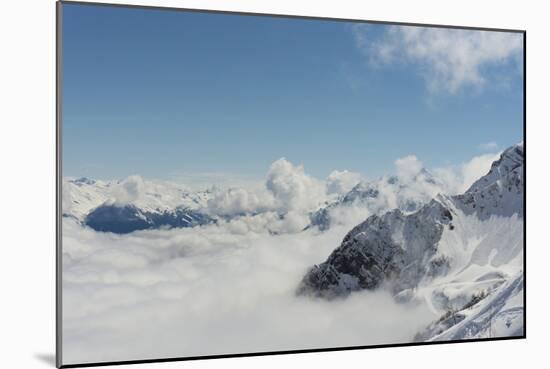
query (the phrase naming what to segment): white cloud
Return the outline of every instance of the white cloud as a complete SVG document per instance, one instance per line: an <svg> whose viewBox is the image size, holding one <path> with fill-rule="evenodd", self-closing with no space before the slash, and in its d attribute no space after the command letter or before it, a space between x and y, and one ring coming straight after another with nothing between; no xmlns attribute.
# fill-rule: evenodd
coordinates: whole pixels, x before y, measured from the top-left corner
<svg viewBox="0 0 550 369"><path fill-rule="evenodd" d="M213 197L208 200L208 212L213 215L229 215L267 213L272 212L275 218L270 220L270 226L265 226L273 232L288 231L301 231L308 223L308 212L315 209L326 200L327 196L325 183L306 174L302 166L296 166L282 157L273 163L268 172L263 186L243 188L216 189Z"/></svg>
<svg viewBox="0 0 550 369"><path fill-rule="evenodd" d="M483 143L479 145L479 149L483 151L494 151L498 149L498 145L496 142L492 141L491 142Z"/></svg>
<svg viewBox="0 0 550 369"><path fill-rule="evenodd" d="M405 157L400 158L395 161L395 165L398 176L406 178L411 178L418 174L422 170L423 166L422 162L414 155L409 155Z"/></svg>
<svg viewBox="0 0 550 369"><path fill-rule="evenodd" d="M522 34L513 33L480 31L408 26L388 26L381 36L374 36L373 26L365 25L358 25L353 28L357 45L373 65L412 64L418 66L425 79L430 91L455 93L461 89L468 87L482 88L488 82L488 77L485 71L487 67L502 65L506 63L520 63L523 50Z"/></svg>
<svg viewBox="0 0 550 369"><path fill-rule="evenodd" d="M297 285L309 267L324 260L341 241L348 227L337 227L321 234L312 230L295 234L273 235L263 229L256 233L252 224L244 224L246 231L227 223L198 228L137 232L123 237L93 232L65 218L64 225L63 314L64 359L69 363L171 357L360 345L410 341L417 330L435 317L426 307L395 303L390 294L384 291L357 293L344 301L322 301L293 295ZM251 217L241 223L254 222Z"/></svg>
<svg viewBox="0 0 550 369"><path fill-rule="evenodd" d="M266 181L266 187L272 193L280 208L285 211L298 210L307 210L314 209L324 201L326 196L325 185L323 182L304 173L304 168L301 166L295 166L285 158L281 158L272 164L268 173Z"/></svg>
<svg viewBox="0 0 550 369"><path fill-rule="evenodd" d="M61 202L62 204L62 211L64 214L67 213L71 213L73 210L73 201L72 194L70 190L70 185L67 181L63 181L62 196Z"/></svg>
<svg viewBox="0 0 550 369"><path fill-rule="evenodd" d="M140 200L143 195L145 191L145 184L141 176L134 175L128 177L119 183L115 190L113 194L116 202L120 204L124 204L136 202Z"/></svg>
<svg viewBox="0 0 550 369"><path fill-rule="evenodd" d="M336 226L342 226L350 228L366 220L370 216L377 213L381 208L387 209L387 204L383 198L375 199L376 203L371 202L368 207L356 204L352 204L343 206L337 206L329 209L329 215L331 223L331 227Z"/></svg>
<svg viewBox="0 0 550 369"><path fill-rule="evenodd" d="M246 213L253 213L259 211L265 211L272 208L274 200L272 196L261 189L254 191L241 188L230 188L226 190L217 190L212 198L208 200L208 209L209 213L217 215L236 215Z"/></svg>
<svg viewBox="0 0 550 369"><path fill-rule="evenodd" d="M356 172L351 172L347 170L339 171L334 169L327 178L326 183L327 194L333 194L342 195L348 192L356 185L361 181L361 174Z"/></svg>
<svg viewBox="0 0 550 369"><path fill-rule="evenodd" d="M491 164L496 160L498 160L500 153L492 153L474 157L469 161L462 165L461 171L462 173L463 187L464 191L468 189L472 184L482 176L487 174L491 168Z"/></svg>
<svg viewBox="0 0 550 369"><path fill-rule="evenodd" d="M459 194L464 192L479 178L488 173L492 163L499 158L500 154L498 153L490 153L477 156L462 164L457 166L452 166L434 169L434 174L445 183L448 194Z"/></svg>

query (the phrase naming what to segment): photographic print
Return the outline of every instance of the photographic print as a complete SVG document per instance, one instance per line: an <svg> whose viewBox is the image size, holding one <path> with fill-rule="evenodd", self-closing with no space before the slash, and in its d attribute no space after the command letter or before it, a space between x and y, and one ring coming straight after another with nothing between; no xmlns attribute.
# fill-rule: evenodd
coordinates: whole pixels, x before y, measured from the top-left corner
<svg viewBox="0 0 550 369"><path fill-rule="evenodd" d="M524 337L525 148L524 143L524 32L435 26L61 2L58 6L59 171L58 310L58 366L189 358Z"/></svg>

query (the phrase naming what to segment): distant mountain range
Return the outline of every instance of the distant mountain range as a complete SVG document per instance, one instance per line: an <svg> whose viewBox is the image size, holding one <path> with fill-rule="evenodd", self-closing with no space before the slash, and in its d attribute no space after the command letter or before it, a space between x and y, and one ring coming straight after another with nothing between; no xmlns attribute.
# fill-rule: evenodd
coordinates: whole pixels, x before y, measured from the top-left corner
<svg viewBox="0 0 550 369"><path fill-rule="evenodd" d="M76 221L97 231L123 234L139 230L167 228L188 227L211 223L215 220L206 214L204 210L211 195L209 191L193 192L175 184L166 182L142 181L136 183L120 181L98 181L86 178L66 179L63 184L64 199L63 204L63 216L75 219ZM134 198L124 199L132 194ZM117 199L123 197L123 201Z"/></svg>
<svg viewBox="0 0 550 369"><path fill-rule="evenodd" d="M259 209L249 214L237 213L230 216L224 213L217 213L208 207L208 202L216 195L211 191L190 191L184 187L173 183L158 181L146 181L125 183L129 180L103 181L83 177L65 179L63 183L63 215L73 219L97 231L117 233L128 233L139 230L181 227L190 227L212 223L219 219L226 220L245 215L256 215L264 211L274 211L267 209ZM345 211L352 207L362 208L371 213L382 213L396 207L407 213L415 211L437 194L444 191L444 185L424 168L409 179L396 176L385 176L377 180L360 182L347 193L310 214L310 224L307 228L316 227L322 230L328 229L335 222L333 212L339 210ZM130 192L140 192L128 200L125 187L130 187ZM279 217L284 218L286 214L282 213Z"/></svg>

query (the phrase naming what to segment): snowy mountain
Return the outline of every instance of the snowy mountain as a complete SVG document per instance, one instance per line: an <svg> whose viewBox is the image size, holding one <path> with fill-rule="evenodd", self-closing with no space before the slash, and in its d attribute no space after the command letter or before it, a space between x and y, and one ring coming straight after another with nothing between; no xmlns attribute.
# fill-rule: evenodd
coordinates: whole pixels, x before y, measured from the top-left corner
<svg viewBox="0 0 550 369"><path fill-rule="evenodd" d="M203 212L210 197L210 191L194 192L190 191L183 187L172 183L157 181L145 181L138 177L130 177L121 181L102 181L85 178L71 179L65 179L63 183L63 216L74 220L97 231L119 233L128 233L136 230L151 229L166 227L190 227L210 223L214 220Z"/></svg>
<svg viewBox="0 0 550 369"><path fill-rule="evenodd" d="M212 218L202 212L186 208L179 208L168 210L147 211L139 208L134 205L121 205L104 203L91 211L84 219L83 223L96 231L107 232L122 234L140 230L166 228L181 228L190 227L207 224L214 222Z"/></svg>
<svg viewBox="0 0 550 369"><path fill-rule="evenodd" d="M374 215L352 229L325 262L310 269L301 282L297 290L298 294L330 299L347 296L351 292L365 289L372 290L383 286L391 290L397 301L419 303L423 302L442 317L417 335L417 341L482 337L489 335L514 335L523 333L523 257L524 151L521 143L504 151L498 160L493 163L489 172L473 184L464 194L453 196L438 195L418 210L408 214L398 208L380 215Z"/></svg>
<svg viewBox="0 0 550 369"><path fill-rule="evenodd" d="M339 211L352 207L363 208L370 214L381 214L393 209L398 209L405 213L410 213L416 211L431 200L436 194L445 192L443 183L435 177L426 169L422 168L408 176L397 175L385 176L374 181L361 181L347 193L326 206L318 210L310 215L311 222L310 226L317 226L321 231L330 228L331 224L338 220Z"/></svg>

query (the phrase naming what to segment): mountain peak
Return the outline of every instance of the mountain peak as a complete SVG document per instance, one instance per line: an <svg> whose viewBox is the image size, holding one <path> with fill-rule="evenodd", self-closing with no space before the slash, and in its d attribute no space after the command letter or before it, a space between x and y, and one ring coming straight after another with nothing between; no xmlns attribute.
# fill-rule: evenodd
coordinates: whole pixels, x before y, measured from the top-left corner
<svg viewBox="0 0 550 369"><path fill-rule="evenodd" d="M511 177L515 178L523 182L523 171L524 159L525 159L523 142L512 146L507 149L500 155L499 159L493 162L488 173L472 184L472 186L465 192L477 192L499 181L507 180L510 181Z"/></svg>
<svg viewBox="0 0 550 369"><path fill-rule="evenodd" d="M523 199L524 185L524 150L523 141L507 149L500 155L499 159L493 162L488 173L472 184L472 186L462 195L455 196L457 205L467 214L476 213L479 218L486 219L493 215L502 216L510 216L516 213L519 217L523 216L524 203Z"/></svg>

